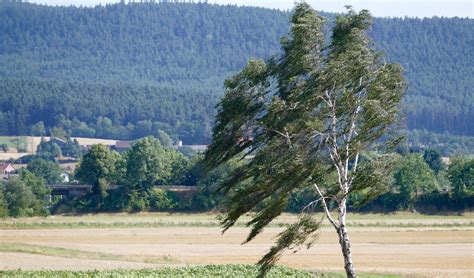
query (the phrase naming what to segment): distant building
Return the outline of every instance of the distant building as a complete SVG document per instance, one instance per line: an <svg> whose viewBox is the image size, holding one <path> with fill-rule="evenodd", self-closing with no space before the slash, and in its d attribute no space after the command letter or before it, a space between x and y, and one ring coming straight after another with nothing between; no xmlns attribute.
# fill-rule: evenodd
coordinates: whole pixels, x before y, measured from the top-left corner
<svg viewBox="0 0 474 278"><path fill-rule="evenodd" d="M1 178L6 179L4 178L8 179L12 174L16 173L16 170L11 164L7 163L0 163L0 174Z"/></svg>
<svg viewBox="0 0 474 278"><path fill-rule="evenodd" d="M196 152L205 152L207 150L208 146L209 145L184 145L184 146L189 148Z"/></svg>
<svg viewBox="0 0 474 278"><path fill-rule="evenodd" d="M131 141L117 141L115 145L116 146L112 146L112 149L120 153L124 152L129 149L131 145Z"/></svg>
<svg viewBox="0 0 474 278"><path fill-rule="evenodd" d="M172 148L178 150L182 148L186 148L190 149L195 152L205 152L207 149L208 145L183 145L183 143L181 140L177 140L171 147Z"/></svg>
<svg viewBox="0 0 474 278"><path fill-rule="evenodd" d="M49 142L54 143L55 143L62 148L66 146L67 144L68 143L64 140L56 137L51 137L49 141Z"/></svg>
<svg viewBox="0 0 474 278"><path fill-rule="evenodd" d="M69 175L68 173L64 172L61 174L62 182L65 183L69 183L70 180Z"/></svg>
<svg viewBox="0 0 474 278"><path fill-rule="evenodd" d="M0 174L7 175L14 173L16 170L11 164L7 163L0 163Z"/></svg>

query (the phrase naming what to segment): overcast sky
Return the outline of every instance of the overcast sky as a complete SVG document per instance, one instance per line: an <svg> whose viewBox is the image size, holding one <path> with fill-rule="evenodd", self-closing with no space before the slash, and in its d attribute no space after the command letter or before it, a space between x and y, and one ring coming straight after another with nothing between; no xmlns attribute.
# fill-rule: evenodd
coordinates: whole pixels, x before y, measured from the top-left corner
<svg viewBox="0 0 474 278"><path fill-rule="evenodd" d="M383 17L402 17L406 16L413 17L430 17L434 16L459 17L467 17L474 18L474 0L377 0L307 0L306 2L310 4L317 10L331 12L340 12L344 11L344 6L348 4L353 6L356 10L369 9L374 16ZM282 9L291 9L295 1L289 0L208 0L209 3L228 4L232 4ZM102 4L120 2L116 0L29 0L29 2L53 5L75 5L92 6ZM134 1L139 2L139 0ZM193 1L198 2L198 0Z"/></svg>

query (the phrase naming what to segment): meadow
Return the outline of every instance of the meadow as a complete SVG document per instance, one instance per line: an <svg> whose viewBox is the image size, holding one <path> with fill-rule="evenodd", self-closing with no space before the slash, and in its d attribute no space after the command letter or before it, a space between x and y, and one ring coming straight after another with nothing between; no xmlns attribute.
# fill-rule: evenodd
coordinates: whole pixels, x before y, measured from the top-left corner
<svg viewBox="0 0 474 278"><path fill-rule="evenodd" d="M253 266L268 249L282 228L296 218L294 214L284 214L251 243L242 245L249 230L245 225L246 218L222 235L217 215L212 213L187 214L181 213L145 213L131 214L122 213L118 214L93 214L74 216L63 215L59 216L24 218L5 218L0 223L0 269L4 269L0 276L35 277L120 277L124 276L183 277L223 277L219 273L246 277L255 275L257 269ZM473 212L462 215L425 215L410 213L389 214L351 214L349 218L351 239L353 243L355 264L362 277L410 276L415 277L469 277L474 275L474 259L473 255L474 229ZM303 248L296 253L286 252L280 262L281 268L276 269L272 277L290 276L305 277L310 275L325 277L342 277L342 260L336 236L332 228L324 225L314 246L310 249Z"/></svg>

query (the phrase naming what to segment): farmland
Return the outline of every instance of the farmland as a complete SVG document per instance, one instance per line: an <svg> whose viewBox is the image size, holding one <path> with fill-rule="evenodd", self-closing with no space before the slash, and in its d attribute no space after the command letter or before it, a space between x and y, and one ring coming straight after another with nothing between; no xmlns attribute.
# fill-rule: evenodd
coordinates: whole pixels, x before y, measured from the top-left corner
<svg viewBox="0 0 474 278"><path fill-rule="evenodd" d="M0 161L7 160L11 158L16 159L26 155L35 153L37 147L40 143L42 137L46 140L50 140L50 137L28 136L0 136L0 144L6 144L10 149L6 152L0 152ZM80 145L86 145L101 144L108 145L114 145L116 142L116 140L102 139L90 138L74 137L71 139L77 139ZM17 149L20 147L21 152Z"/></svg>
<svg viewBox="0 0 474 278"><path fill-rule="evenodd" d="M284 214L251 243L241 246L249 230L242 221L223 235L215 214L190 214L141 213L137 214L102 214L75 216L56 216L12 219L8 218L0 222L0 268L8 270L22 269L35 271L40 269L86 271L97 269L104 271L114 271L118 269L180 268L193 265L254 264L264 254L284 225L295 219L293 214ZM472 253L474 241L474 229L473 214L446 216L430 216L408 213L391 214L353 214L349 219L356 266L359 272L421 277L465 277L473 275L474 259ZM296 269L320 273L337 273L342 271L340 252L334 231L326 224L322 229L315 245L309 250L303 248L296 253L288 252L282 257L281 264ZM41 273L15 271L8 274L15 274Z"/></svg>

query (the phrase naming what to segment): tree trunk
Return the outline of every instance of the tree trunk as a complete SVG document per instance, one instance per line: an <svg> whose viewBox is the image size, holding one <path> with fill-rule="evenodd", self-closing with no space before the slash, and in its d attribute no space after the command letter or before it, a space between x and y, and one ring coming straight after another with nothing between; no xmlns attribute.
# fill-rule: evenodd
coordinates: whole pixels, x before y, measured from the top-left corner
<svg viewBox="0 0 474 278"><path fill-rule="evenodd" d="M346 202L345 197L339 208L339 226L337 232L339 237L339 241L344 259L344 266L346 273L347 277L351 278L356 277L356 275L352 260L351 247L345 220L346 214Z"/></svg>

